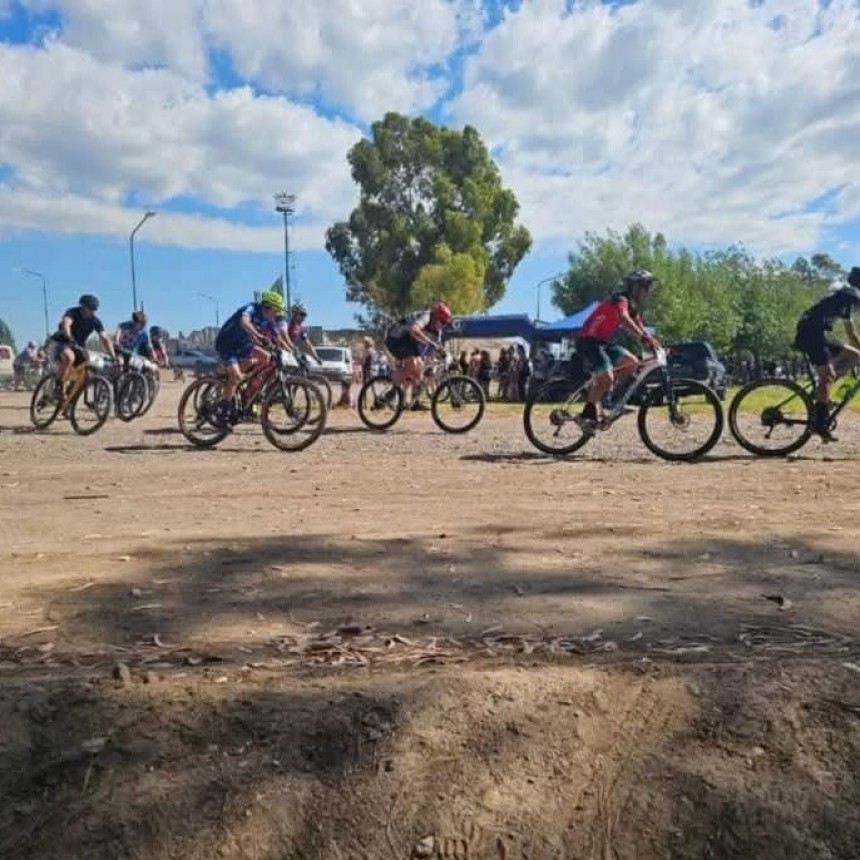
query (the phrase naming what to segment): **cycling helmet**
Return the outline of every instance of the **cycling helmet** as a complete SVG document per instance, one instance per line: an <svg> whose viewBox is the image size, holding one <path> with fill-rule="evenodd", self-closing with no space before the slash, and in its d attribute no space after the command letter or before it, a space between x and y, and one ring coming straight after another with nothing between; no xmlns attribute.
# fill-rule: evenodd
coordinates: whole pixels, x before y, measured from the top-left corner
<svg viewBox="0 0 860 860"><path fill-rule="evenodd" d="M261 295L261 304L275 308L280 314L284 309L284 300L280 293L273 290L266 290Z"/></svg>
<svg viewBox="0 0 860 860"><path fill-rule="evenodd" d="M145 326L148 320L146 313L143 311L135 311L132 315L132 322L138 325Z"/></svg>
<svg viewBox="0 0 860 860"><path fill-rule="evenodd" d="M158 337L162 335L162 330L160 326L152 326L150 330L151 337Z"/></svg>
<svg viewBox="0 0 860 860"><path fill-rule="evenodd" d="M98 298L90 294L82 294L79 299L79 306L85 307L94 312L99 309L99 302Z"/></svg>
<svg viewBox="0 0 860 860"><path fill-rule="evenodd" d="M653 274L647 270L643 269L638 269L623 275L622 282L625 287L636 286L651 288L657 280Z"/></svg>
<svg viewBox="0 0 860 860"><path fill-rule="evenodd" d="M36 348L37 344L33 341L32 340L27 343L27 347L28 349L32 349Z"/></svg>
<svg viewBox="0 0 860 860"><path fill-rule="evenodd" d="M448 305L442 302L439 302L433 306L431 313L437 321L444 325L450 324L453 320L453 314Z"/></svg>
<svg viewBox="0 0 860 860"><path fill-rule="evenodd" d="M301 302L297 302L292 305L292 315L297 316L302 315L307 316L308 312L305 306Z"/></svg>
<svg viewBox="0 0 860 860"><path fill-rule="evenodd" d="M856 288L860 288L860 267L854 266L850 271L847 277L847 283L851 286Z"/></svg>

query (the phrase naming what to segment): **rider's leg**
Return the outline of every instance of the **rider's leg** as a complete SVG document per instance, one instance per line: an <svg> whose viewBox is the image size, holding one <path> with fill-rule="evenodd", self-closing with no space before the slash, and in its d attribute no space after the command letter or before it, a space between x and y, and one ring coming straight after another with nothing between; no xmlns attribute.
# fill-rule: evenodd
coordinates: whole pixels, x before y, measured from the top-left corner
<svg viewBox="0 0 860 860"><path fill-rule="evenodd" d="M595 374L589 386L586 398L586 402L582 412L582 417L592 421L596 421L598 417L598 410L597 406L601 401L604 395L612 389L614 382L614 374L611 368Z"/></svg>
<svg viewBox="0 0 860 860"><path fill-rule="evenodd" d="M63 385L68 381L74 363L75 355L71 348L66 347L61 350L57 358L58 367L57 372L57 377Z"/></svg>
<svg viewBox="0 0 860 860"><path fill-rule="evenodd" d="M860 352L851 346L841 345L841 348L834 358L832 363L835 373L837 379L844 375L860 362Z"/></svg>

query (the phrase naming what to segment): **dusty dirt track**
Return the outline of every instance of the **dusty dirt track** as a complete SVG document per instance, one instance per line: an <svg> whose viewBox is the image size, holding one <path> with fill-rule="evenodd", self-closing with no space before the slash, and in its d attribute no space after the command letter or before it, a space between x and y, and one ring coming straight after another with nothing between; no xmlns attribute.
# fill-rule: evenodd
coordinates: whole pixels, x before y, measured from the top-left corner
<svg viewBox="0 0 860 860"><path fill-rule="evenodd" d="M64 423L45 435L15 431L27 423L25 395L0 398L0 857L21 858L560 858L739 857L855 858L860 855L860 603L858 591L860 421L842 428L842 442L825 449L813 442L791 461L756 461L725 440L704 463L674 466L648 456L629 420L571 461L557 462L529 450L517 412L499 410L467 437L444 436L426 416L410 416L384 437L364 432L353 414L335 411L326 435L309 451L291 456L273 451L255 427L237 433L214 452L190 451L175 428L176 386L168 385L153 415L127 426L114 421L93 438L80 439Z"/></svg>

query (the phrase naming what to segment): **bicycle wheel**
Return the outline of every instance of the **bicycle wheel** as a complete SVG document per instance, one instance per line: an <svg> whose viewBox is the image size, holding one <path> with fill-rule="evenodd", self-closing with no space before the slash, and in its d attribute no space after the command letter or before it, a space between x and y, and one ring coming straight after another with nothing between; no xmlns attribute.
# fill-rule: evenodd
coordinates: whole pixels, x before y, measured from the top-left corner
<svg viewBox="0 0 860 860"><path fill-rule="evenodd" d="M51 375L42 378L32 395L30 406L30 419L36 429L43 430L48 428L55 420L61 409L61 400L58 379Z"/></svg>
<svg viewBox="0 0 860 860"><path fill-rule="evenodd" d="M323 392L313 383L303 378L291 377L271 385L262 403L260 421L263 432L269 442L281 451L297 452L307 448L317 440L324 430L327 418L327 409Z"/></svg>
<svg viewBox="0 0 860 860"><path fill-rule="evenodd" d="M810 438L812 431L812 402L807 392L799 385L791 380L774 378L755 381L747 384L736 393L729 407L729 424L732 435L743 448L759 456L784 456L801 448Z"/></svg>
<svg viewBox="0 0 860 860"><path fill-rule="evenodd" d="M137 371L130 370L122 374L117 385L116 394L116 413L118 418L126 423L140 416L148 397L148 388L147 381L143 374Z"/></svg>
<svg viewBox="0 0 860 860"><path fill-rule="evenodd" d="M681 379L671 381L668 392L663 386L654 388L648 393L638 412L638 429L642 441L651 452L664 459L672 461L689 461L699 458L712 449L719 439L724 427L724 416L719 398L711 388L695 380Z"/></svg>
<svg viewBox="0 0 860 860"><path fill-rule="evenodd" d="M74 398L69 411L69 418L72 426L76 433L85 436L94 433L102 427L109 417L113 406L112 386L104 377L91 373L87 378L82 388Z"/></svg>
<svg viewBox="0 0 860 860"><path fill-rule="evenodd" d="M447 433L465 433L472 429L480 422L485 410L485 398L483 390L477 382L469 377L460 375L453 375L442 381L435 389L431 399L431 415L438 427Z"/></svg>
<svg viewBox="0 0 860 860"><path fill-rule="evenodd" d="M548 381L530 393L523 411L524 430L529 441L542 452L556 456L565 456L573 453L587 443L593 436L593 432L584 431L577 419L581 412L588 384L577 384L565 378L556 378Z"/></svg>
<svg viewBox="0 0 860 860"><path fill-rule="evenodd" d="M160 390L160 376L150 373L144 375L147 385L147 398L138 416L143 417L152 408Z"/></svg>
<svg viewBox="0 0 860 860"><path fill-rule="evenodd" d="M358 414L365 426L374 431L384 431L392 427L398 420L403 410L404 400L404 391L387 376L373 376L361 388L358 398Z"/></svg>
<svg viewBox="0 0 860 860"><path fill-rule="evenodd" d="M329 410L332 408L333 398L333 393L331 385L328 379L324 376L311 373L307 377L310 382L318 387L325 400L326 409Z"/></svg>
<svg viewBox="0 0 860 860"><path fill-rule="evenodd" d="M215 446L228 435L229 430L218 426L214 421L214 414L222 395L222 384L217 380L205 377L192 382L182 394L178 407L178 418L180 430L185 438L196 447L206 448Z"/></svg>

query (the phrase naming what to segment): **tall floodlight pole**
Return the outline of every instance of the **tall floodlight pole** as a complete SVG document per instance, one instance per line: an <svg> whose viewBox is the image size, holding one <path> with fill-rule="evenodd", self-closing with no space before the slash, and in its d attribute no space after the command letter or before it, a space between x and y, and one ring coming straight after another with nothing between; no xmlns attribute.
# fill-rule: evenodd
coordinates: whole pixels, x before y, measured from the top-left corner
<svg viewBox="0 0 860 860"><path fill-rule="evenodd" d="M543 279L536 284L537 294L536 303L536 321L540 320L541 292L541 285L552 282L568 273L566 272L558 272L558 273Z"/></svg>
<svg viewBox="0 0 860 860"><path fill-rule="evenodd" d="M148 220L157 214L153 211L147 211L140 221L132 231L130 235L130 249L131 271L133 298L133 311L138 310L136 282L134 248L134 238L136 233L144 224Z"/></svg>
<svg viewBox="0 0 860 860"><path fill-rule="evenodd" d="M35 277L40 279L42 284L44 315L46 337L50 335L50 329L46 280L43 274L26 268L17 268L20 273Z"/></svg>
<svg viewBox="0 0 860 860"><path fill-rule="evenodd" d="M216 328L220 328L220 322L219 303L218 299L207 294L200 292L195 292L195 295L210 301L215 305Z"/></svg>
<svg viewBox="0 0 860 860"><path fill-rule="evenodd" d="M289 316L291 308L290 273L289 254L289 226L288 221L289 215L294 214L294 206L296 199L296 195L292 193L281 192L274 195L275 205L275 210L283 213L284 221L285 274L284 282L287 311Z"/></svg>

